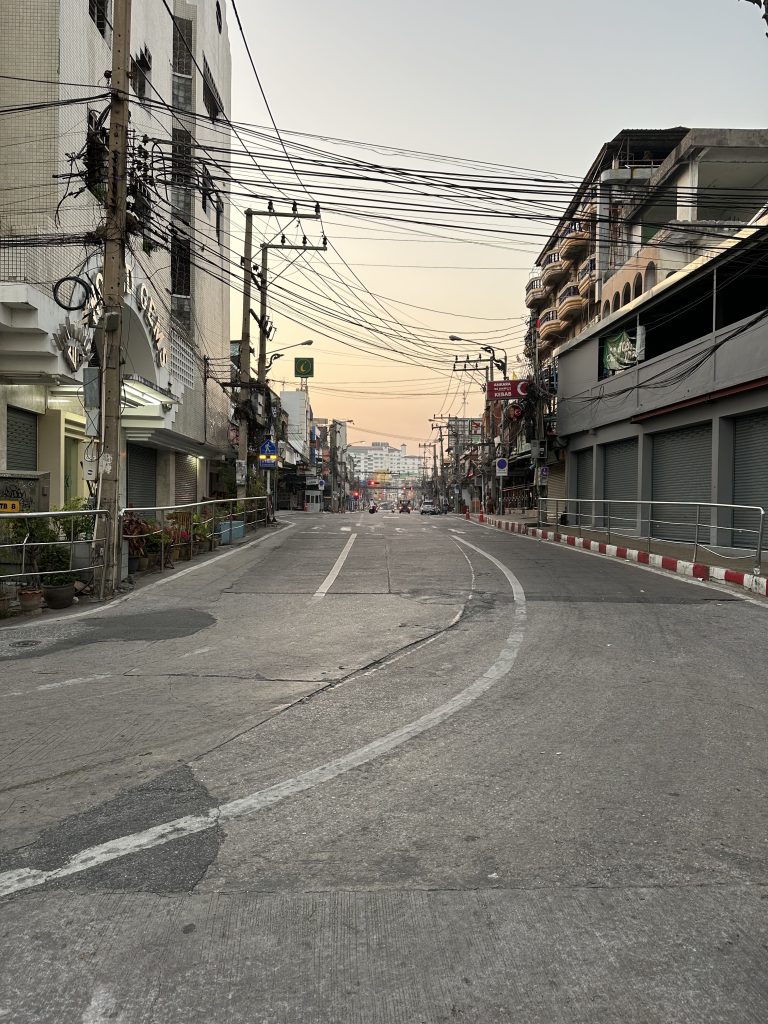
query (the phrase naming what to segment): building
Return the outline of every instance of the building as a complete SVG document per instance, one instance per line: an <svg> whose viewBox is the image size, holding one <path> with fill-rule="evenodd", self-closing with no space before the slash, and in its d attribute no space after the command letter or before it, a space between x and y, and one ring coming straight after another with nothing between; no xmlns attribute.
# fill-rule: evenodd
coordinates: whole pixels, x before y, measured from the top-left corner
<svg viewBox="0 0 768 1024"><path fill-rule="evenodd" d="M557 399L552 435L567 471L553 496L593 500L658 502L652 533L676 535L661 502L692 502L768 506L768 472L764 455L768 441L768 206L768 131L675 128L668 132L623 132L603 149L539 259L525 299L538 316L537 364L556 383ZM721 511L711 540L721 545L754 546L755 514Z"/></svg>
<svg viewBox="0 0 768 1024"><path fill-rule="evenodd" d="M129 143L129 231L122 354L122 503L140 507L186 502L219 490L223 461L229 452L230 399L209 376L206 361L227 361L229 341L229 289L227 285L229 214L225 179L230 83L230 57L225 2L172 2L178 29L162 4L134 0L131 31L131 127ZM87 494L99 433L86 416L83 377L96 358L94 341L100 322L109 97L104 72L111 67L111 5L105 0L32 0L16 8L0 8L0 51L5 77L1 86L4 108L34 105L0 121L0 178L5 186L0 206L0 471L50 473L50 506Z"/></svg>
<svg viewBox="0 0 768 1024"><path fill-rule="evenodd" d="M383 441L375 441L368 445L355 445L350 447L350 453L354 461L354 470L359 479L374 478L377 473L389 473L392 480L400 485L417 481L421 479L423 468L423 460L421 456L411 456L407 454L407 446L394 447Z"/></svg>

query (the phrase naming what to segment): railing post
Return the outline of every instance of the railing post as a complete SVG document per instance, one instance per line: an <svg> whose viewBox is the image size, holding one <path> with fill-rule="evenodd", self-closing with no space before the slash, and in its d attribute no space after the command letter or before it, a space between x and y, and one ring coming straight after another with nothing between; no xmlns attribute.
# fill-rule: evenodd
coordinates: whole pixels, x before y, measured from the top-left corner
<svg viewBox="0 0 768 1024"><path fill-rule="evenodd" d="M765 511L761 507L756 543L756 558L755 575L761 575L762 551L763 545L764 529Z"/></svg>
<svg viewBox="0 0 768 1024"><path fill-rule="evenodd" d="M697 503L696 508L696 518L695 533L693 555L693 560L696 561L698 546L698 538L700 522L700 510L701 506Z"/></svg>
<svg viewBox="0 0 768 1024"><path fill-rule="evenodd" d="M165 510L161 508L160 513L161 550L160 570L162 574L165 570L166 557L165 554L165 541L166 537L165 522Z"/></svg>
<svg viewBox="0 0 768 1024"><path fill-rule="evenodd" d="M610 501L606 505L607 536L607 543L610 544L611 542L611 520Z"/></svg>

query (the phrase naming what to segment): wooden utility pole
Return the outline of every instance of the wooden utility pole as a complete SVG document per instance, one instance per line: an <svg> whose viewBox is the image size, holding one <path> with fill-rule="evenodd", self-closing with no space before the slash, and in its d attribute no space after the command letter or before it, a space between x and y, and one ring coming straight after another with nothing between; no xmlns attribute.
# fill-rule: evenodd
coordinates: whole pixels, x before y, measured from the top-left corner
<svg viewBox="0 0 768 1024"><path fill-rule="evenodd" d="M122 542L119 518L120 508L121 445L120 426L121 392L121 356L124 315L124 298L126 271L127 150L128 146L131 0L115 0L113 14L112 63L105 233L105 251L103 271L103 315L101 321L100 341L97 345L101 370L101 447L99 461L99 503L110 515L109 533L105 541L104 591L109 596L119 583L121 571Z"/></svg>
<svg viewBox="0 0 768 1024"><path fill-rule="evenodd" d="M243 294L242 321L239 358L239 381L240 385L239 400L240 413L239 426L238 461L239 479L237 483L237 498L241 499L247 497L248 464L249 418L246 411L246 405L250 397L250 330L252 270L252 246L253 210L247 209L245 213L245 237L243 263Z"/></svg>

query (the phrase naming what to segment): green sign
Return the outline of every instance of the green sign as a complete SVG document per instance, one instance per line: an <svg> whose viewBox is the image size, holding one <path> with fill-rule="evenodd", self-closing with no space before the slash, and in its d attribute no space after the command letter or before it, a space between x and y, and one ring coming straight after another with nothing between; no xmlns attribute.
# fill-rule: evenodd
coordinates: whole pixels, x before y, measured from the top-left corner
<svg viewBox="0 0 768 1024"><path fill-rule="evenodd" d="M299 357L294 360L295 366L295 370L294 372L296 377L305 378L314 377L314 358Z"/></svg>
<svg viewBox="0 0 768 1024"><path fill-rule="evenodd" d="M633 366L637 363L637 358L635 342L625 331L620 334L602 339L602 370L608 373L615 372Z"/></svg>

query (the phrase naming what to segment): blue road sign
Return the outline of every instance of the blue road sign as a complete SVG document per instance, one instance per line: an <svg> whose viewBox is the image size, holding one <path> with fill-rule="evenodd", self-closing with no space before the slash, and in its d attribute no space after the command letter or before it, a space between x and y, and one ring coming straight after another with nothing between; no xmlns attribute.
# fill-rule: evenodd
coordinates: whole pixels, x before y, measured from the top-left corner
<svg viewBox="0 0 768 1024"><path fill-rule="evenodd" d="M277 455L277 447L274 441L268 440L261 444L259 451L261 455Z"/></svg>

